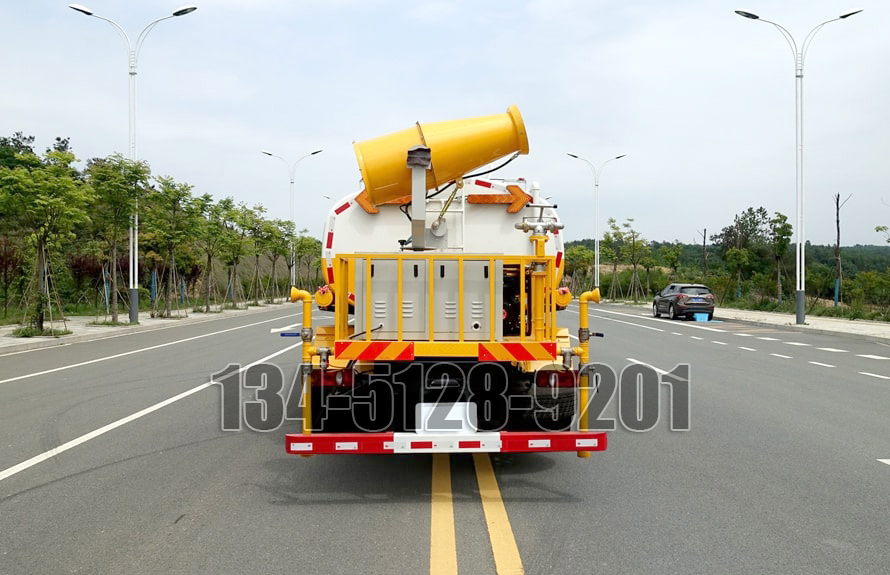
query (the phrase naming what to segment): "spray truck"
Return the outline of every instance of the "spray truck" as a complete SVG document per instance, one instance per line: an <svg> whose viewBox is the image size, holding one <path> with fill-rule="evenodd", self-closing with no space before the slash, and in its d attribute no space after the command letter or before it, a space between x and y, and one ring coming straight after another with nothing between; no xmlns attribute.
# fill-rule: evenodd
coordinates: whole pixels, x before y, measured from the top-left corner
<svg viewBox="0 0 890 575"><path fill-rule="evenodd" d="M581 294L578 345L572 346L568 329L557 326L557 312L571 302L573 295L559 285L565 264L561 223L555 205L543 198L537 182L493 177L493 172L529 149L525 126L517 107L511 105L504 114L425 124L353 145L364 188L335 203L327 218L322 241L322 263L326 284L313 294L293 287L290 299L303 305L303 323L300 336L302 359L293 390L300 393L301 431L285 435L289 454L352 454L571 451L582 457L607 448L606 434L588 430L586 410L594 378L584 368L589 362L588 302L599 302L598 291ZM483 169L505 159L498 167Z"/></svg>

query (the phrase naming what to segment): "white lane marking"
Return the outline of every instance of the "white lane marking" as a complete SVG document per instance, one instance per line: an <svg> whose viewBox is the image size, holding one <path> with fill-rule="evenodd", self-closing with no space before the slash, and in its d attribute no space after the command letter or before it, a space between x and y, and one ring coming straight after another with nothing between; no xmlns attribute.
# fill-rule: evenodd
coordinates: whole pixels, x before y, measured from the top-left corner
<svg viewBox="0 0 890 575"><path fill-rule="evenodd" d="M867 359L886 360L890 359L890 358L883 356L868 354L857 354L857 357L865 358Z"/></svg>
<svg viewBox="0 0 890 575"><path fill-rule="evenodd" d="M715 340L712 340L712 343L720 345L727 345L727 343Z"/></svg>
<svg viewBox="0 0 890 575"><path fill-rule="evenodd" d="M755 352L758 350L751 348L747 347L739 346L739 349L745 350L746 351Z"/></svg>
<svg viewBox="0 0 890 575"><path fill-rule="evenodd" d="M658 328L653 327L616 319L594 315L593 317L604 320L616 322L629 325L646 329L660 332L664 332L665 330Z"/></svg>
<svg viewBox="0 0 890 575"><path fill-rule="evenodd" d="M809 361L808 363L815 365L829 368L833 368L837 366L829 364L813 361Z"/></svg>
<svg viewBox="0 0 890 575"><path fill-rule="evenodd" d="M690 336L691 339L698 340L700 341L704 339L701 337L694 336Z"/></svg>
<svg viewBox="0 0 890 575"><path fill-rule="evenodd" d="M630 314L604 309L598 309L594 310L590 310L593 311L629 317L636 319L640 317L647 320L661 322L665 320L648 316L649 315L638 316L634 314ZM685 325L684 327L724 333L726 333L724 330L695 325L690 323ZM600 319L606 319L605 317ZM663 329L658 331L664 331Z"/></svg>
<svg viewBox="0 0 890 575"><path fill-rule="evenodd" d="M888 465L890 465L890 459L877 459L877 461L884 463Z"/></svg>
<svg viewBox="0 0 890 575"><path fill-rule="evenodd" d="M266 323L274 321L279 321L283 318L280 317L271 319L208 333L183 339L129 351L121 353L58 367L42 371L0 380L0 384L2 384L61 371L92 364L153 350L200 339Z"/></svg>
<svg viewBox="0 0 890 575"><path fill-rule="evenodd" d="M636 364L643 365L649 367L661 375L665 375L669 373L669 372L660 369L655 367L650 364L643 362L633 358L625 358L629 361Z"/></svg>
<svg viewBox="0 0 890 575"><path fill-rule="evenodd" d="M677 332L672 332L672 335L681 336L685 335L684 334Z"/></svg>
<svg viewBox="0 0 890 575"><path fill-rule="evenodd" d="M789 342L782 342L788 345L797 346L810 346L811 344L800 342L793 342L787 341Z"/></svg>
<svg viewBox="0 0 890 575"><path fill-rule="evenodd" d="M303 324L301 323L297 323L279 328L270 328L270 333L281 333L294 328L299 327Z"/></svg>
<svg viewBox="0 0 890 575"><path fill-rule="evenodd" d="M752 334L742 333L734 333L734 335L741 337L753 337L753 335Z"/></svg>
<svg viewBox="0 0 890 575"><path fill-rule="evenodd" d="M115 429L190 396L211 386L216 382L209 381L184 392L120 419L65 443L0 472L0 481L4 480L44 461ZM301 346L302 342L297 343L265 357L239 369L239 373L244 371L255 365L263 363L277 356Z"/></svg>
<svg viewBox="0 0 890 575"><path fill-rule="evenodd" d="M890 377L882 375L865 372L860 371L859 374L864 375L871 377L878 378L886 380L890 380Z"/></svg>
<svg viewBox="0 0 890 575"><path fill-rule="evenodd" d="M772 356L787 359L791 359L791 356L783 355L781 354L771 353Z"/></svg>
<svg viewBox="0 0 890 575"><path fill-rule="evenodd" d="M821 347L815 349L828 352L839 353L846 353L849 351L847 350L839 349L835 348Z"/></svg>
<svg viewBox="0 0 890 575"><path fill-rule="evenodd" d="M779 341L778 338L766 337L761 336L757 338L765 341Z"/></svg>

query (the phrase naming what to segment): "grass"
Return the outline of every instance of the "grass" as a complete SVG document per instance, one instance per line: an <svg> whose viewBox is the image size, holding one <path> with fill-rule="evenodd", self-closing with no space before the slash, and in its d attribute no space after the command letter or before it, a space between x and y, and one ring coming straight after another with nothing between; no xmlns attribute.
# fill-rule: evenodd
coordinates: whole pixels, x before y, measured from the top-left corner
<svg viewBox="0 0 890 575"><path fill-rule="evenodd" d="M64 335L68 335L72 333L70 330L62 330L60 329L52 330L44 328L42 332L31 326L16 328L12 333L13 337L34 337L47 336L58 337Z"/></svg>

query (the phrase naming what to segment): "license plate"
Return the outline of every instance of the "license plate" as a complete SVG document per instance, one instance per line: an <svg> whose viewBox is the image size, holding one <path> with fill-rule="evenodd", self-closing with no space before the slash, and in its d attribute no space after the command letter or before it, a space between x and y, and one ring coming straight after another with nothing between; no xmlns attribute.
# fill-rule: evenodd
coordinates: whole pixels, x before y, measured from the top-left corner
<svg viewBox="0 0 890 575"><path fill-rule="evenodd" d="M691 301L693 303L704 303L705 300L702 298L692 298Z"/></svg>

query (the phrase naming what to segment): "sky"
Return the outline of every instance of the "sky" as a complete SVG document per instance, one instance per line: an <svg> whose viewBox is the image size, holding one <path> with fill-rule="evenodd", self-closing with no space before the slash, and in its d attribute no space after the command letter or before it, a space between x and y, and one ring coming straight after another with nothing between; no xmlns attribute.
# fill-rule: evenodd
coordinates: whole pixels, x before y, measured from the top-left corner
<svg viewBox="0 0 890 575"><path fill-rule="evenodd" d="M811 43L804 62L804 140L805 240L817 244L835 243L834 195L851 196L841 211L842 245L885 243L874 227L890 224L890 3L886 0L781 0L470 0L403 2L381 0L195 0L197 11L161 22L146 36L137 61L137 154L154 173L193 185L193 192L263 206L269 218L290 219L288 165L259 151L268 150L292 162L319 148L324 152L303 159L296 168L296 226L320 238L326 214L337 199L362 188L352 144L424 123L503 113L510 104L519 106L527 131L531 150L494 175L536 181L558 207L568 240L594 237L594 178L590 166L566 155L574 153L596 165L626 153L600 170L600 227L610 217L622 222L631 217L644 238L657 241L701 242L701 233L715 234L748 206L782 213L796 223L794 54L774 25L737 16L733 10L746 10L786 27L800 45L811 28L859 7L863 13L825 25ZM41 153L58 137L68 137L80 161L129 151L127 48L110 24L69 9L65 1L6 2L0 22L0 135L32 134ZM117 21L134 41L144 27L182 6L175 0L82 0L95 14Z"/></svg>

